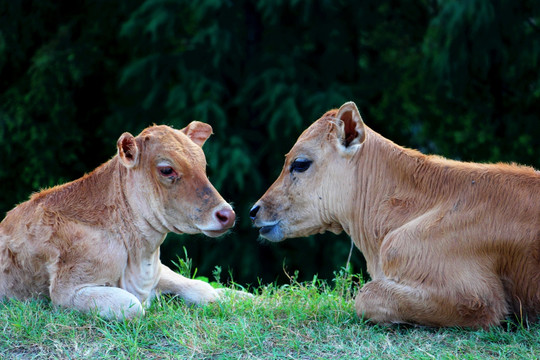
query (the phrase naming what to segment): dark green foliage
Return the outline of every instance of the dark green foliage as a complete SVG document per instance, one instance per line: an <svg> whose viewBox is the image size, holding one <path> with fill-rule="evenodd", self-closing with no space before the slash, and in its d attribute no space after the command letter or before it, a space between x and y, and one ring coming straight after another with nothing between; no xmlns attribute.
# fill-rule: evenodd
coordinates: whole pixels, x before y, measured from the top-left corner
<svg viewBox="0 0 540 360"><path fill-rule="evenodd" d="M234 280L242 283L283 279L283 264L290 272L299 268L301 279L310 279L315 272L326 278L346 262L350 241L346 236L327 235L270 245L259 243L247 215L250 207L279 174L284 156L303 129L327 110L350 100L356 101L368 126L400 144L466 161L513 161L540 167L538 152L540 141L540 6L538 1L484 0L442 1L257 1L121 1L59 2L47 1L0 1L0 209L3 213L39 189L79 177L114 155L116 140L124 130L136 133L152 123L165 123L180 129L194 119L212 124L215 134L205 145L209 177L226 199L233 202L239 217L234 233L216 241L199 237L169 236L162 250L162 259L170 261L186 246L200 275L210 276L215 265L233 269ZM357 250L353 255L356 271L361 269L361 256Z"/></svg>

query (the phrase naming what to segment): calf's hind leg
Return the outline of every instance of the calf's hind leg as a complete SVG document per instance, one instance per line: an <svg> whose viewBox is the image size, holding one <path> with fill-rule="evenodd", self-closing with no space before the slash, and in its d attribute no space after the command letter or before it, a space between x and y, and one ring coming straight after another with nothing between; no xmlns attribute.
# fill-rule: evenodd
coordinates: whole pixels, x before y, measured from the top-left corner
<svg viewBox="0 0 540 360"><path fill-rule="evenodd" d="M436 294L422 287L411 287L386 279L377 279L366 284L359 292L355 301L355 306L358 316L382 324L405 323L430 326L455 326L488 328L489 326L498 324L503 317L504 301L488 296L475 295L472 293L462 296L451 295L452 291L448 284L444 293Z"/></svg>

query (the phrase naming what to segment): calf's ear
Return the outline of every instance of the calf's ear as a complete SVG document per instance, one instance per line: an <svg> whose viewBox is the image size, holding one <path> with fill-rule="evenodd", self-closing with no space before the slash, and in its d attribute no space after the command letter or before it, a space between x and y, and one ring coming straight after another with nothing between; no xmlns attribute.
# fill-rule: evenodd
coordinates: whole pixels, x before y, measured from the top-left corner
<svg viewBox="0 0 540 360"><path fill-rule="evenodd" d="M361 145L365 139L365 126L357 107L354 102L347 102L340 107L335 117L341 121L338 126L338 139L343 150L347 153L354 153Z"/></svg>
<svg viewBox="0 0 540 360"><path fill-rule="evenodd" d="M193 121L184 128L180 130L186 135L194 142L201 147L202 147L205 142L209 137L212 133L212 127L208 124L197 121Z"/></svg>
<svg viewBox="0 0 540 360"><path fill-rule="evenodd" d="M120 137L117 143L118 155L121 162L126 168L133 168L138 164L140 151L135 139L130 133L124 132Z"/></svg>

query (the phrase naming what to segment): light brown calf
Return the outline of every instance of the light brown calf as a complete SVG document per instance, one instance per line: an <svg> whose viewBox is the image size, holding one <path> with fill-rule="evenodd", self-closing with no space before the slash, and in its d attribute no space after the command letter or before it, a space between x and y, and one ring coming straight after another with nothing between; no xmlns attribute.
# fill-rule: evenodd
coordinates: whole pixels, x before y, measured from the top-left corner
<svg viewBox="0 0 540 360"><path fill-rule="evenodd" d="M201 147L213 130L208 124L193 122L180 131L166 126L147 127L137 138L125 132L117 142L118 154L89 174L75 181L39 192L9 212L0 225L0 297L24 299L41 296L50 297L53 303L83 311L97 310L102 316L110 318L132 318L144 314L143 304L148 303L156 292L177 294L190 303L203 303L217 299L219 293L206 283L185 278L160 263L159 248L168 232L195 234L203 233L209 236L219 236L234 225L235 213L208 181L205 171L206 161Z"/></svg>
<svg viewBox="0 0 540 360"><path fill-rule="evenodd" d="M345 231L364 254L372 280L361 289L356 299L357 314L379 323L408 323L435 326L487 327L497 324L511 313L535 322L540 314L540 173L531 168L513 165L464 163L427 155L398 146L365 126L354 103L348 102L338 110L331 110L304 131L287 156L281 175L252 209L250 215L261 236L273 241L331 231L337 233Z"/></svg>

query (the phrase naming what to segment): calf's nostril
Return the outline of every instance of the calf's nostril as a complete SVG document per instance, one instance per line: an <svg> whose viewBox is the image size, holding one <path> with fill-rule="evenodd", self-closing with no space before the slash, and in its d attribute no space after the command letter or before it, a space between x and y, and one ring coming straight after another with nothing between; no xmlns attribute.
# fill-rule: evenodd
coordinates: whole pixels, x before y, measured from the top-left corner
<svg viewBox="0 0 540 360"><path fill-rule="evenodd" d="M235 220L235 214L233 210L229 209L225 209L216 212L216 217L221 224L225 227L229 227L233 225Z"/></svg>
<svg viewBox="0 0 540 360"><path fill-rule="evenodd" d="M255 205L250 211L249 215L250 215L251 220L255 220L255 219L260 208L260 206L259 205Z"/></svg>

